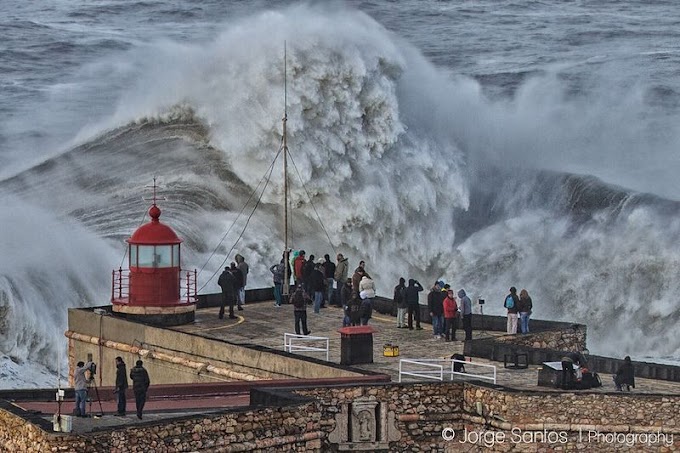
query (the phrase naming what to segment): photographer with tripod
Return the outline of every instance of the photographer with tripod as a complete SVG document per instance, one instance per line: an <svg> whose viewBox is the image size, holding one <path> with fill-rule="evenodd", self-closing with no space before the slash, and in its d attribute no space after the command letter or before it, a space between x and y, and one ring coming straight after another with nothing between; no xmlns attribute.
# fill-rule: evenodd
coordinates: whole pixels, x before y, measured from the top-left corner
<svg viewBox="0 0 680 453"><path fill-rule="evenodd" d="M88 381L91 377L87 375L95 364L91 362L84 363L83 361L79 361L74 372L75 407L74 412L77 417L87 417L86 410L87 394L88 392L87 387Z"/></svg>

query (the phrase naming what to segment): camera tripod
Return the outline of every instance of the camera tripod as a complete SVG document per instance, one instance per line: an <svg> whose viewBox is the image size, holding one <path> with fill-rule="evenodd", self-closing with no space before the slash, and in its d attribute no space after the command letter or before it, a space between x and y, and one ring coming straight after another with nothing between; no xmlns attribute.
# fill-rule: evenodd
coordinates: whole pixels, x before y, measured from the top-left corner
<svg viewBox="0 0 680 453"><path fill-rule="evenodd" d="M94 378L93 378L87 381L88 387L89 412L91 415L92 413L92 404L93 400L90 396L89 391L90 388L94 388L96 397L99 405L100 410L99 414L94 415L97 417L100 417L104 415L101 401L97 386L95 381Z"/></svg>

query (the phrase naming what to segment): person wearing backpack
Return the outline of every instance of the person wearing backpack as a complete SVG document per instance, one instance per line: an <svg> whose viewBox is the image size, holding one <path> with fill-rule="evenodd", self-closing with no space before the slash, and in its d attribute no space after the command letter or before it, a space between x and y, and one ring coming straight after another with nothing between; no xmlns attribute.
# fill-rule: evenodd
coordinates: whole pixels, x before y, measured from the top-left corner
<svg viewBox="0 0 680 453"><path fill-rule="evenodd" d="M510 292L505 298L504 302L504 306L507 310L507 334L517 334L518 316L518 311L519 299L516 288L514 286L510 288Z"/></svg>

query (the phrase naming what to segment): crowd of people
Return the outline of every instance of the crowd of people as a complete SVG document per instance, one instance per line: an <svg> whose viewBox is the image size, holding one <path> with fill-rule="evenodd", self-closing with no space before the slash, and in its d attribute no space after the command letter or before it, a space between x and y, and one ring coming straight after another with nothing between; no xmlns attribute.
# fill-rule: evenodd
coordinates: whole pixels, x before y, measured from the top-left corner
<svg viewBox="0 0 680 453"><path fill-rule="evenodd" d="M249 266L242 255L236 254L234 262L231 262L229 267L225 267L218 280L218 284L222 292L222 297L220 310L218 315L219 319L223 319L225 311L225 307L229 306L229 319L237 319L234 313L234 305L237 305L237 310L242 311L245 304L245 289L247 282L247 278L249 271Z"/></svg>
<svg viewBox="0 0 680 453"><path fill-rule="evenodd" d="M333 261L328 253L317 259L315 255L301 250L283 253L279 262L270 267L274 288L275 307L280 307L286 302L291 302L295 307L296 332L308 332L306 321L307 305L311 305L315 314L328 305L334 304L343 307L343 326L367 325L372 316L376 287L375 282L366 270L365 261L361 260L350 276L348 259L339 252ZM427 306L431 318L434 338L455 341L458 329L463 328L465 341L472 339L472 303L464 289L455 290L438 279L430 289L427 298ZM229 318L235 319L234 305L241 311L245 302L245 289L248 272L248 265L242 255L237 254L233 263L220 275L218 283L222 290L222 302L218 317L224 318L225 307L229 307ZM421 330L420 294L425 288L414 278L407 280L402 277L394 289L393 300L397 310L397 328ZM507 334L529 333L529 321L534 303L525 288L518 294L514 285L504 300L504 306L507 311ZM289 300L284 302L284 282L294 281L294 288Z"/></svg>

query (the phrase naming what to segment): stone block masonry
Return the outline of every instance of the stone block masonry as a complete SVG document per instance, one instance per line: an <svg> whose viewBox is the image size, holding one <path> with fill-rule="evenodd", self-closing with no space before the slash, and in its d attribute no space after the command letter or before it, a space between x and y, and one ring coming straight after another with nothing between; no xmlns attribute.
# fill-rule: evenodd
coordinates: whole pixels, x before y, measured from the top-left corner
<svg viewBox="0 0 680 453"><path fill-rule="evenodd" d="M300 388L290 391L279 389L252 389L251 407L109 428L91 432L64 434L52 433L50 424L5 402L0 408L0 450L34 452L57 451L80 452L227 452L246 451L265 452L404 451L424 452L469 451L593 451L616 452L625 449L632 451L680 451L680 395L567 392L562 393L519 391L481 383L459 382L429 382L425 383L327 386L315 388Z"/></svg>

